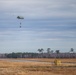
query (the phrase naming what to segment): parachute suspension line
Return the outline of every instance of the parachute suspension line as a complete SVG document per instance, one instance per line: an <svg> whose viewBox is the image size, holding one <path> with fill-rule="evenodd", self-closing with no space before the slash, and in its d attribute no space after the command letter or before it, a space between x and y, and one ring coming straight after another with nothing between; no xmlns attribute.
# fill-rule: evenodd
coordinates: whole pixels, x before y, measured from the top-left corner
<svg viewBox="0 0 76 75"><path fill-rule="evenodd" d="M21 16L17 16L17 19L21 19L21 20L25 18ZM20 29L21 27L21 21L20 23Z"/></svg>
<svg viewBox="0 0 76 75"><path fill-rule="evenodd" d="M20 29L21 27L21 21L20 23Z"/></svg>

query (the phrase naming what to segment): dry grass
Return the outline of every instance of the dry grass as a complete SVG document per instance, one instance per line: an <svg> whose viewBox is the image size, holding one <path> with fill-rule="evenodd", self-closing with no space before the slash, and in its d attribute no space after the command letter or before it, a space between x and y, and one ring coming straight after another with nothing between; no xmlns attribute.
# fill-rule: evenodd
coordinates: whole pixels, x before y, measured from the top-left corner
<svg viewBox="0 0 76 75"><path fill-rule="evenodd" d="M0 61L0 75L76 75L76 65L66 65L62 64L61 66L57 66L50 64L45 64L41 62L12 62L4 61ZM37 59L42 61L46 61L50 62L50 59L44 59L46 60L42 59ZM69 59L65 59L65 62L68 60L69 63L70 61L70 59ZM73 60L74 60L75 63L76 59L72 59L71 59L73 63ZM36 59L29 59L32 60L38 60ZM51 59L52 62L54 59ZM21 60L23 60L22 58Z"/></svg>
<svg viewBox="0 0 76 75"><path fill-rule="evenodd" d="M22 59L19 58L17 59L24 60L36 60L44 62L54 62L55 59L51 58L52 59L48 58L20 58ZM68 59L67 57L66 59L62 58L63 59L58 59L61 60L63 62L76 62L76 59L74 58L75 59L71 58Z"/></svg>

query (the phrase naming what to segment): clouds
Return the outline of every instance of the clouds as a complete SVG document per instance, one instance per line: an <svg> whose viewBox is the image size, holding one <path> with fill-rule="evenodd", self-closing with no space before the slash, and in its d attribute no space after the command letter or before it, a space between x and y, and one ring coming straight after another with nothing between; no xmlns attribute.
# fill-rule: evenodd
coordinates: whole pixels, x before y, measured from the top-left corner
<svg viewBox="0 0 76 75"><path fill-rule="evenodd" d="M38 18L47 18L50 17L48 18L53 17L75 17L76 15L76 9L75 11L76 7L76 1L74 0L70 1L72 0L64 0L66 1L58 0L27 0L29 1L25 0L8 0L6 1L2 0L4 1L1 0L0 3L0 10L3 11L4 11L4 13L8 15L8 14L17 15L15 16L20 15L22 15L26 17L27 18L32 18L30 19L35 18L35 19Z"/></svg>
<svg viewBox="0 0 76 75"><path fill-rule="evenodd" d="M32 51L37 49L41 47L41 48L43 47L44 48L51 47L55 49L60 49L65 48L66 50L70 47L69 46L71 47L71 44L75 49L76 33L76 1L74 0L0 0L0 49L3 50L4 50L4 47L7 53L8 49L9 49L10 52L14 50L18 50L18 51L30 49ZM26 19L22 20L19 20L16 18L18 15L22 16ZM21 22L22 24L22 28L19 28L19 23ZM72 41L72 45L71 43Z"/></svg>
<svg viewBox="0 0 76 75"><path fill-rule="evenodd" d="M69 28L65 30L65 28L68 28L64 26L59 27L61 26L57 26L55 27L54 25L52 29L51 26L49 30L49 28L44 29L46 28L41 29L43 28L37 28L39 27L35 28L30 28L32 29L28 28L30 29L25 28L19 29L20 28L13 29L15 28L11 28L7 30L7 28L4 32L4 30L1 30L0 35L0 41L4 42L2 41L6 42L4 41L8 42L9 41L10 42L12 41L19 42L17 41L22 42L20 41L25 42L23 41L28 42L38 42L40 39L40 41L43 40L48 40L48 41L52 40L56 41L57 40L65 40L72 39L70 40L75 39L76 39L76 34L75 36L76 32L75 33L76 30L72 30ZM62 29L63 27L63 31Z"/></svg>

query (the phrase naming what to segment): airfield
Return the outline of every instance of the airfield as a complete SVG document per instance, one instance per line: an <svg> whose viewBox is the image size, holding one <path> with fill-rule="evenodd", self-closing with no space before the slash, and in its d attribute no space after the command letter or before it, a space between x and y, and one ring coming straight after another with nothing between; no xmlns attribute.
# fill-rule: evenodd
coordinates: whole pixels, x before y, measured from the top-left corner
<svg viewBox="0 0 76 75"><path fill-rule="evenodd" d="M58 66L54 64L54 60L56 60L56 59L52 59L48 58L50 59L46 58L23 58L19 59L20 58L16 59L0 59L0 75L76 75L76 59L69 59L71 58L67 59L57 59L60 60L61 61L61 65L58 65Z"/></svg>

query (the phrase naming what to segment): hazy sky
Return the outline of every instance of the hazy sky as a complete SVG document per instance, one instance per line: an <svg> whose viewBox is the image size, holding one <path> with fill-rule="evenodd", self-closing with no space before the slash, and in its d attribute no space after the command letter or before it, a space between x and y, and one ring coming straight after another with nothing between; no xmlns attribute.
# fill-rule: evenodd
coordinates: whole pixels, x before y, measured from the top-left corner
<svg viewBox="0 0 76 75"><path fill-rule="evenodd" d="M59 50L64 52L67 51L67 52L71 49L69 48L74 48L76 51L76 0L0 0L0 53L13 52L37 52L38 47L39 48L43 48L46 51L47 48L50 48L55 51L55 50L59 49ZM17 19L17 16L22 16L26 19L22 20ZM19 23L21 22L22 24L22 28L19 28Z"/></svg>

